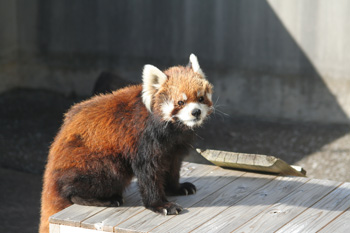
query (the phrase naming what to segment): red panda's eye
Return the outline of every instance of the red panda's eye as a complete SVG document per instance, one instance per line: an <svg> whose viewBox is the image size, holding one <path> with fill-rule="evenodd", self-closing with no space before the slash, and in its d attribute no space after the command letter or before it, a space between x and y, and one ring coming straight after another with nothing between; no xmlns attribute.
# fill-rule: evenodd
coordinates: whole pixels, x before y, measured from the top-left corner
<svg viewBox="0 0 350 233"><path fill-rule="evenodd" d="M178 105L181 105L179 106L184 105L184 101L178 101Z"/></svg>
<svg viewBox="0 0 350 233"><path fill-rule="evenodd" d="M199 102L203 102L204 101L204 97L200 97L198 100Z"/></svg>

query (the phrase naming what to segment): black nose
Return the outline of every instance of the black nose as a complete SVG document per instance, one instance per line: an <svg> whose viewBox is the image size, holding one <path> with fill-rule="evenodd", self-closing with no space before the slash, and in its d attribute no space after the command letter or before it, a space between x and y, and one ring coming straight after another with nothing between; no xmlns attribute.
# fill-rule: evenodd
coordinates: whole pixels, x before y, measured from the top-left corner
<svg viewBox="0 0 350 233"><path fill-rule="evenodd" d="M201 112L201 110L199 109L194 109L191 114L194 116L198 118L200 116Z"/></svg>

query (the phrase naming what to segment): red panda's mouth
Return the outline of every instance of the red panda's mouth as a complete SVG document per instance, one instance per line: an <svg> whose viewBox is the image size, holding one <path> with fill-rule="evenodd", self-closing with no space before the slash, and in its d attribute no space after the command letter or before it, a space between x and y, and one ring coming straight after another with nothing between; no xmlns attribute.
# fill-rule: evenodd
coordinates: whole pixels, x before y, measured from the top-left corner
<svg viewBox="0 0 350 233"><path fill-rule="evenodd" d="M194 128L192 127L200 126L202 124L203 120L200 118L195 118L193 119L187 120L183 122L183 123L189 127Z"/></svg>

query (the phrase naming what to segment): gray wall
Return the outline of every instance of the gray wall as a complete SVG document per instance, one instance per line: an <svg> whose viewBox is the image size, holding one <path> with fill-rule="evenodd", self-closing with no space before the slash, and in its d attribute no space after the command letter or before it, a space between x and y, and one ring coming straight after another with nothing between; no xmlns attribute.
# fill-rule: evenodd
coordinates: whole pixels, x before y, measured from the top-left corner
<svg viewBox="0 0 350 233"><path fill-rule="evenodd" d="M98 1L86 0L75 1L33 0L0 0L0 93L15 87L44 88L61 92L66 94L75 93L82 95L90 94L97 76L102 71L107 70L115 72L133 81L139 81L143 64L150 63L162 68L176 64L186 64L190 53L195 53L198 57L202 67L215 87L218 109L232 116L252 116L265 118L332 123L350 123L350 65L350 1L337 1L317 0L275 1L247 0L237 1L223 0L211 1L207 0L185 1L112 1L102 0Z"/></svg>

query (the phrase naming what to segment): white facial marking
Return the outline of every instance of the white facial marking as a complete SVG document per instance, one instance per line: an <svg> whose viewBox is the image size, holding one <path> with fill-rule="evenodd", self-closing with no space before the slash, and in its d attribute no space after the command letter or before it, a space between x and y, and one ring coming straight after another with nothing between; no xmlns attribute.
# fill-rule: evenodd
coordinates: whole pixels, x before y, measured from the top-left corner
<svg viewBox="0 0 350 233"><path fill-rule="evenodd" d="M161 106L161 108L163 115L163 119L166 121L170 121L172 118L171 114L174 108L174 105L172 101L168 101L164 102Z"/></svg>
<svg viewBox="0 0 350 233"><path fill-rule="evenodd" d="M194 102L190 103L188 103L184 108L180 110L176 116L176 117L186 125L190 127L198 126L203 123L203 121L206 117L208 113L209 109L209 107L205 104ZM194 109L199 109L201 112L200 116L197 118L191 114Z"/></svg>
<svg viewBox="0 0 350 233"><path fill-rule="evenodd" d="M187 99L187 96L184 92L182 95L184 101L188 100Z"/></svg>
<svg viewBox="0 0 350 233"><path fill-rule="evenodd" d="M202 96L202 92L201 91L197 91L197 97L198 97Z"/></svg>

